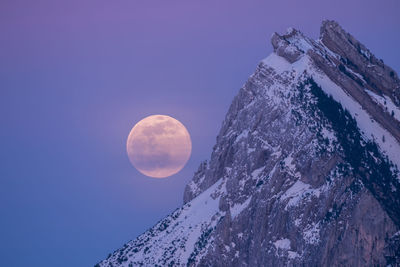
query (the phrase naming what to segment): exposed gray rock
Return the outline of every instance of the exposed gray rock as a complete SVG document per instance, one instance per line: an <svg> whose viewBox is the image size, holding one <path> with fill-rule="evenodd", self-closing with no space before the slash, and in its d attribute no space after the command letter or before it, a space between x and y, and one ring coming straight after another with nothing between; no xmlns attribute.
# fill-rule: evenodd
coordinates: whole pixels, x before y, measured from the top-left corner
<svg viewBox="0 0 400 267"><path fill-rule="evenodd" d="M126 245L98 265L103 266L379 266L400 264L400 183L398 168L400 160L394 152L399 151L397 120L375 101L365 88L380 92L381 96L398 104L399 82L397 74L391 75L390 68L380 63L371 71L366 66L367 62L356 48L360 46L371 64L378 64L373 55L350 35L344 32L334 21L323 22L320 41L311 40L298 31L291 29L284 35L273 34L271 41L275 52L259 64L256 70L233 100L222 126L209 161L202 163L185 190L184 205L141 236ZM371 137L370 131L387 134L386 141ZM374 123L375 129L367 128Z"/></svg>
<svg viewBox="0 0 400 267"><path fill-rule="evenodd" d="M290 31L288 34L281 36L277 33L276 32L272 35L271 40L272 45L276 54L287 59L290 63L292 63L298 60L304 51L299 50L299 48L287 41L287 39L296 35L299 34L295 29L290 29Z"/></svg>
<svg viewBox="0 0 400 267"><path fill-rule="evenodd" d="M386 65L382 60L378 59L361 43L350 34L344 31L337 22L328 20L323 22L320 30L322 43L333 52L339 55L343 59L347 66L346 67L360 74L365 80L372 90L379 94L384 94L390 97L397 106L400 106L400 82L397 74L393 69Z"/></svg>
<svg viewBox="0 0 400 267"><path fill-rule="evenodd" d="M203 183L204 178L205 180L206 173L208 169L208 165L207 161L203 161L200 165L198 169L195 173L193 177L191 182L189 183L185 189L184 194L184 204L185 204L198 195L206 189L209 188L204 184ZM195 186L199 184L200 184L204 185L200 188Z"/></svg>

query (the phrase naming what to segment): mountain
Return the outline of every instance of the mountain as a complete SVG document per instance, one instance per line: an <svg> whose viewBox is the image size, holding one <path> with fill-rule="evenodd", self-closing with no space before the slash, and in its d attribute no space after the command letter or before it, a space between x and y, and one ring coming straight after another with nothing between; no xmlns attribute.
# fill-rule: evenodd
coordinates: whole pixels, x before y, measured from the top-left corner
<svg viewBox="0 0 400 267"><path fill-rule="evenodd" d="M210 159L202 163L184 192L184 205L143 234L110 255L96 266L340 266L376 266L400 264L400 82L397 73L374 56L368 49L333 21L323 21L319 40L312 40L293 28L282 35L273 33L271 41L275 51L260 62L255 71L234 99L224 120Z"/></svg>

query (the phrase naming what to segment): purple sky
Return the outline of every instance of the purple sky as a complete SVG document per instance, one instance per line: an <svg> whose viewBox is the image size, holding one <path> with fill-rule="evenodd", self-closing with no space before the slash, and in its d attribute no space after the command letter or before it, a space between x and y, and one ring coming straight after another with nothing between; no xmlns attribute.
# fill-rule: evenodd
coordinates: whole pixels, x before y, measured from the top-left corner
<svg viewBox="0 0 400 267"><path fill-rule="evenodd" d="M334 19L398 72L400 68L399 0L381 1L260 1L207 0L195 1L156 1L130 0L112 1L2 0L0 4L0 146L0 257L2 266L91 266L128 241L144 231L181 204L185 184L191 179L201 160L208 159L221 123L232 99L260 61L273 50L268 39L274 31L281 32L292 26L317 39L322 19ZM167 179L148 179L134 169L126 156L125 143L130 130L137 121L151 114L165 114L175 117L185 125L191 134L193 146L192 156L187 165L180 173Z"/></svg>

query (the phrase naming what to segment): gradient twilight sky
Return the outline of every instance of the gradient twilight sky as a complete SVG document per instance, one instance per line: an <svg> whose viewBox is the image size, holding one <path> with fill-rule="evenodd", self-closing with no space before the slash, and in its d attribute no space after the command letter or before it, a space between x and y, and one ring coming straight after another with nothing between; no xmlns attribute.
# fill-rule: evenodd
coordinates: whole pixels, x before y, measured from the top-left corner
<svg viewBox="0 0 400 267"><path fill-rule="evenodd" d="M336 1L318 0L313 1L209 0L164 1L122 0L112 1L2 0L0 4L0 146L0 257L2 266L92 266L110 253L141 233L182 204L183 190L201 161L209 157L222 121L234 96L262 58L266 57L272 50L269 39L273 31L282 32L292 25L314 38L318 37L322 19L334 19L398 72L400 68L400 2L396 0L381 1L355 0ZM191 133L193 147L191 159L181 172L167 179L150 179L140 174L130 163L125 151L126 139L133 125L142 118L153 114L164 114L172 116L181 121Z"/></svg>

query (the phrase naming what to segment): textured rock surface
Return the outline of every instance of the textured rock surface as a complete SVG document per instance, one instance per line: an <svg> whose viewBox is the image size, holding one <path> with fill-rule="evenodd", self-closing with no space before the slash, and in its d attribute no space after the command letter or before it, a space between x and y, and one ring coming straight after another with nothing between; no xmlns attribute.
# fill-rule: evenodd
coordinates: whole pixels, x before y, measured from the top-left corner
<svg viewBox="0 0 400 267"><path fill-rule="evenodd" d="M377 59L361 44L332 21L325 21L321 29L321 40L311 40L298 31L290 28L285 35L274 34L271 39L275 52L262 61L233 101L224 121L209 161L202 163L184 192L185 205L140 236L112 254L98 265L103 266L305 266L370 266L400 263L400 188L398 167L400 160L399 129L397 116L390 114L399 111L399 81L396 73Z"/></svg>
<svg viewBox="0 0 400 267"><path fill-rule="evenodd" d="M348 33L343 30L335 21L324 21L321 28L321 37L322 43L329 49L342 57L346 64L346 67L360 74L365 80L372 90L379 94L384 94L388 96L398 105L400 105L400 84L398 76L394 70L388 66L381 60L376 58L367 48Z"/></svg>

